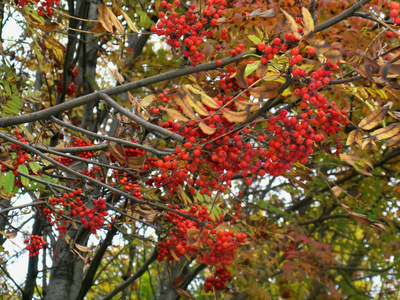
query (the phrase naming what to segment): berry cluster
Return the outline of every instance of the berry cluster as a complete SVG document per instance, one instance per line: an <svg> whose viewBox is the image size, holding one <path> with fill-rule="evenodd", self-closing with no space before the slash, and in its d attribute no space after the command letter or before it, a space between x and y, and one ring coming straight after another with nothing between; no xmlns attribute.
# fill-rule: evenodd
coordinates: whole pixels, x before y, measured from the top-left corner
<svg viewBox="0 0 400 300"><path fill-rule="evenodd" d="M39 3L38 11L38 15L43 17L44 11L48 14L47 15L51 16L53 13L52 6L54 2L56 6L59 6L60 4L61 3L57 0L45 0L41 2L39 1L41 0L35 0L36 3ZM14 0L15 3L22 7L30 3L30 1L28 0Z"/></svg>
<svg viewBox="0 0 400 300"><path fill-rule="evenodd" d="M215 290L221 290L225 289L225 282L232 279L229 275L229 271L224 267L230 265L232 260L235 256L237 248L246 242L247 235L243 233L234 234L232 230L227 230L223 229L222 220L214 222L213 218L209 215L207 207L195 204L188 211L181 209L180 211L184 213L188 213L200 221L205 222L212 222L207 224L207 229L201 229L197 223L171 212L166 213L166 220L175 225L174 229L170 231L168 237L158 244L159 248L158 261L178 259L183 255L197 255L197 260L210 266L221 266L215 269L214 277L208 278L205 285L208 291L214 286ZM180 209L176 205L174 209Z"/></svg>
<svg viewBox="0 0 400 300"><path fill-rule="evenodd" d="M392 19L393 17L393 20L396 25L400 23L399 13L399 9L400 5L398 2L391 1L393 2L390 2L390 14L389 14Z"/></svg>
<svg viewBox="0 0 400 300"><path fill-rule="evenodd" d="M76 79L77 76L79 72L77 68L73 68L69 86L67 86L66 90L66 94L70 96L74 95L77 87L75 83ZM64 87L61 81L57 81L56 84L56 88L58 93L62 93L64 91Z"/></svg>
<svg viewBox="0 0 400 300"><path fill-rule="evenodd" d="M39 250L46 246L47 243L45 242L41 236L35 235L31 235L30 237L25 239L24 242L25 244L29 244L26 246L26 248L29 252L29 256L32 257L36 256L39 254Z"/></svg>
<svg viewBox="0 0 400 300"><path fill-rule="evenodd" d="M191 65L194 66L205 59L204 53L199 48L204 42L207 37L210 38L217 36L217 31L210 29L218 25L218 20L221 16L227 4L226 0L207 0L205 9L201 13L200 18L195 11L196 7L195 4L190 4L190 9L179 15L175 11L171 11L174 6L176 11L182 3L178 0L175 0L174 5L161 0L161 7L167 9L167 14L161 10L158 14L159 21L155 26L151 27L151 31L159 36L164 36L168 38L167 42L173 49L181 49L184 57L191 59ZM222 29L220 38L225 41L228 37L228 29Z"/></svg>
<svg viewBox="0 0 400 300"><path fill-rule="evenodd" d="M98 200L94 200L90 203L91 208L86 207L86 206L79 197L75 198L76 202L71 202L70 205L71 209L70 213L71 217L78 216L81 218L80 221L85 229L90 227L91 233L95 234L103 225L105 221L104 217L108 216L108 212L106 210L106 200L100 197Z"/></svg>
<svg viewBox="0 0 400 300"><path fill-rule="evenodd" d="M204 284L205 288L205 292L207 293L214 290L215 291L225 290L226 288L226 282L228 282L232 281L233 277L230 275L230 271L225 268L227 267L224 266L216 268L216 269L213 275L214 276L211 276L206 279Z"/></svg>
<svg viewBox="0 0 400 300"><path fill-rule="evenodd" d="M72 201L74 201L73 198L77 201L81 200L79 196L82 192L81 188L74 191L75 192L65 193L59 197L53 197L48 199L49 203L52 207L52 210L48 207L42 206L40 204L39 208L41 209L50 225L55 226L57 231L59 232L59 236L63 238L63 234L67 229L67 224L72 224L72 221L61 220L65 209L74 205Z"/></svg>

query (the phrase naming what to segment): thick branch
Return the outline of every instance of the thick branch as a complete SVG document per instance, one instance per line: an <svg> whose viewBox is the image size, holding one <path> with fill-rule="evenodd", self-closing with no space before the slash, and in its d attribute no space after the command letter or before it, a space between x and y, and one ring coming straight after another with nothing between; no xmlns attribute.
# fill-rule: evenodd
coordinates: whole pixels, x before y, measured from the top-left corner
<svg viewBox="0 0 400 300"><path fill-rule="evenodd" d="M188 67L167 72L140 80L122 85L100 91L110 96L119 94L137 89L143 87L191 74L206 71L214 70L225 66L234 62L238 62L247 56L255 54L255 50L245 52L233 57L221 59L221 65L217 66L214 61L208 63L200 64L194 67ZM50 119L53 116L76 107L78 107L99 99L98 92L94 92L63 103L40 111L25 115L2 118L0 118L0 127L6 127L21 124Z"/></svg>
<svg viewBox="0 0 400 300"><path fill-rule="evenodd" d="M85 129L69 124L58 119L52 116L50 120L59 125L70 129L96 138L102 141L106 140L111 141L127 146L131 148L136 148L141 149L160 156L167 155L171 154L171 152L164 151L160 151L147 146L132 142L113 137L101 135ZM157 127L157 129L152 129L155 131L159 130L166 131L171 135L171 132L165 129L155 125L147 122L133 114L121 107L124 110L121 113L125 114L125 112L133 115L149 125L143 126L147 128L146 126L152 125L153 126L150 128ZM105 94L101 94L109 98L117 105L110 97ZM138 121L137 123L141 125Z"/></svg>

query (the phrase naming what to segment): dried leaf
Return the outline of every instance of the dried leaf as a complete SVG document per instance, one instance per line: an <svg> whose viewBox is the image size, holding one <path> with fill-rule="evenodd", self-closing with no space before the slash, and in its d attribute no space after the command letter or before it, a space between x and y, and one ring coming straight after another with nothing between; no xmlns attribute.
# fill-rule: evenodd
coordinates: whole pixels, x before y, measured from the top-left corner
<svg viewBox="0 0 400 300"><path fill-rule="evenodd" d="M262 64L260 63L257 68L256 70L256 74L261 78L265 78L264 77L268 72L268 64Z"/></svg>
<svg viewBox="0 0 400 300"><path fill-rule="evenodd" d="M169 108L160 108L165 111L166 111L168 115L171 119L186 122L190 120L184 116L177 110Z"/></svg>
<svg viewBox="0 0 400 300"><path fill-rule="evenodd" d="M121 9L120 8L120 12L124 18L127 23L128 27L134 32L138 33L138 30L137 29L128 15Z"/></svg>
<svg viewBox="0 0 400 300"><path fill-rule="evenodd" d="M192 228L191 228L186 231L187 243L187 245L191 245L195 243L196 241L196 239L198 239L202 232L200 229Z"/></svg>
<svg viewBox="0 0 400 300"><path fill-rule="evenodd" d="M276 13L274 9L270 9L266 11L262 11L261 8L256 9L258 10L252 11L249 15L249 17L257 17L268 18L272 18L276 16Z"/></svg>
<svg viewBox="0 0 400 300"><path fill-rule="evenodd" d="M175 93L173 98L176 104L177 104L182 107L183 113L188 117L194 120L199 118L194 114L194 113L192 109L185 100L186 96L181 92L176 92L178 93Z"/></svg>
<svg viewBox="0 0 400 300"><path fill-rule="evenodd" d="M55 22L53 22L42 24L34 22L29 23L29 25L34 28L37 28L45 32L52 32L58 29L59 28L59 24Z"/></svg>
<svg viewBox="0 0 400 300"><path fill-rule="evenodd" d="M337 64L341 59L341 52L339 50L333 49L331 49L327 51L322 54L329 60L331 64Z"/></svg>
<svg viewBox="0 0 400 300"><path fill-rule="evenodd" d="M173 285L177 287L179 287L184 281L184 276L181 275L179 276L173 281Z"/></svg>
<svg viewBox="0 0 400 300"><path fill-rule="evenodd" d="M298 24L296 23L294 18L284 10L282 8L281 10L282 12L289 23L290 29L291 32L296 33L298 32Z"/></svg>
<svg viewBox="0 0 400 300"><path fill-rule="evenodd" d="M306 190L309 190L310 187L306 184L294 178L290 178L292 179L289 179L290 183L295 187L297 187L296 184L302 188Z"/></svg>
<svg viewBox="0 0 400 300"><path fill-rule="evenodd" d="M238 122L243 122L247 119L248 115L248 114L246 111L236 112L225 109L222 112L223 116L229 121L233 123Z"/></svg>
<svg viewBox="0 0 400 300"><path fill-rule="evenodd" d="M11 239L15 239L13 238L17 237L18 231L12 231L14 232L9 232L4 234L6 238Z"/></svg>
<svg viewBox="0 0 400 300"><path fill-rule="evenodd" d="M44 35L45 43L45 44L49 50L51 50L54 54L54 58L59 62L63 62L64 57L64 53L66 49L61 43L52 37L48 35Z"/></svg>
<svg viewBox="0 0 400 300"><path fill-rule="evenodd" d="M302 7L301 11L302 13L304 25L304 34L305 36L314 31L314 22L312 17L308 9L304 7Z"/></svg>
<svg viewBox="0 0 400 300"><path fill-rule="evenodd" d="M385 227L380 223L376 221L371 220L365 215L356 213L349 211L347 212L358 222L363 225L371 227L377 234L379 234L383 231L386 231Z"/></svg>
<svg viewBox="0 0 400 300"><path fill-rule="evenodd" d="M178 295L185 299L186 300L194 300L196 299L192 296L186 291L182 289L178 288L174 288Z"/></svg>
<svg viewBox="0 0 400 300"><path fill-rule="evenodd" d="M249 90L252 96L261 100L264 99L269 99L274 98L278 96L278 85L274 83L271 84L248 89Z"/></svg>
<svg viewBox="0 0 400 300"><path fill-rule="evenodd" d="M371 133L372 136L376 138L382 139L386 139L390 138L394 136L400 132L400 123L394 123L382 128L378 129Z"/></svg>
<svg viewBox="0 0 400 300"><path fill-rule="evenodd" d="M116 70L112 71L112 72L116 80L121 84L125 81L124 77Z"/></svg>
<svg viewBox="0 0 400 300"><path fill-rule="evenodd" d="M108 32L113 33L113 25L112 21L110 17L110 11L108 7L103 3L98 6L98 19L104 29L106 29Z"/></svg>
<svg viewBox="0 0 400 300"><path fill-rule="evenodd" d="M371 138L367 138L362 144L362 149L374 150L378 150L378 148L373 139Z"/></svg>
<svg viewBox="0 0 400 300"><path fill-rule="evenodd" d="M108 148L113 156L119 163L124 164L126 161L125 157L118 151L116 147L116 143L112 142L108 143Z"/></svg>
<svg viewBox="0 0 400 300"><path fill-rule="evenodd" d="M187 101L190 106L192 106L197 113L202 116L209 116L209 113L201 103L194 98L185 85L183 85L182 88L185 93L187 97L183 99L185 99Z"/></svg>
<svg viewBox="0 0 400 300"><path fill-rule="evenodd" d="M180 258L177 256L175 252L171 250L171 254L174 259L179 262L180 262Z"/></svg>
<svg viewBox="0 0 400 300"><path fill-rule="evenodd" d="M332 191L335 196L335 197L339 197L341 193L345 192L342 190L344 189L339 188L341 187L335 186L331 188Z"/></svg>
<svg viewBox="0 0 400 300"><path fill-rule="evenodd" d="M362 145L362 137L360 132L358 129L354 129L356 130L351 131L348 136L346 143L347 146L355 147L356 146L361 147Z"/></svg>
<svg viewBox="0 0 400 300"><path fill-rule="evenodd" d="M389 140L385 142L385 146L393 148L397 148L400 147L400 135L397 135L395 136Z"/></svg>
<svg viewBox="0 0 400 300"><path fill-rule="evenodd" d="M91 249L89 247L80 245L78 244L74 244L77 249L83 252L87 252Z"/></svg>
<svg viewBox="0 0 400 300"><path fill-rule="evenodd" d="M200 121L199 126L203 133L208 134L206 135L211 135L215 133L217 129L218 128L214 128L207 125L203 122L201 122Z"/></svg>
<svg viewBox="0 0 400 300"><path fill-rule="evenodd" d="M146 159L146 154L139 156L129 156L126 158L126 162L128 167L134 170L137 170L143 167Z"/></svg>
<svg viewBox="0 0 400 300"><path fill-rule="evenodd" d="M65 242L68 244L70 244L72 240L72 237L71 239L67 233L65 235Z"/></svg>
<svg viewBox="0 0 400 300"><path fill-rule="evenodd" d="M248 61L244 60L241 62L240 62L237 68L236 73L236 81L239 86L240 87L247 90L248 86L245 74L246 68L248 64Z"/></svg>
<svg viewBox="0 0 400 300"><path fill-rule="evenodd" d="M109 16L112 23L117 30L122 34L125 32L124 28L117 17L116 16L107 6Z"/></svg>
<svg viewBox="0 0 400 300"><path fill-rule="evenodd" d="M209 107L212 108L216 109L220 108L220 107L214 99L209 96L198 86L195 87L191 85L185 85L186 88L192 92L200 95L203 103L204 104Z"/></svg>
<svg viewBox="0 0 400 300"><path fill-rule="evenodd" d="M11 200L14 196L15 194L11 192L7 193L2 189L0 187L0 199L5 200Z"/></svg>
<svg viewBox="0 0 400 300"><path fill-rule="evenodd" d="M252 103L254 102L248 101L243 101L235 100L235 106L239 109L248 111L252 112L257 111L260 107L260 102Z"/></svg>
<svg viewBox="0 0 400 300"><path fill-rule="evenodd" d="M217 232L222 231L226 231L224 230L228 229L229 225L227 222L222 222L224 223L220 223L216 228L215 226L215 229Z"/></svg>
<svg viewBox="0 0 400 300"><path fill-rule="evenodd" d="M389 107L390 106L386 105L374 111L362 120L358 125L358 127L364 130L369 130L374 128L382 121L389 110Z"/></svg>

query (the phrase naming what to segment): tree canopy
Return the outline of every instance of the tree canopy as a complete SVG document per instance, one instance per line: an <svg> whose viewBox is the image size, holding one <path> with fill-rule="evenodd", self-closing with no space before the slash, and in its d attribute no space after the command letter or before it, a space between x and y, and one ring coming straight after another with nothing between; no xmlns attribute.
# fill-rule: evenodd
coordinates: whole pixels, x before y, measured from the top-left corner
<svg viewBox="0 0 400 300"><path fill-rule="evenodd" d="M10 299L233 299L395 299L399 297L400 215L399 184L400 158L400 67L398 2L377 0L345 1L284 0L276 1L232 0L184 1L180 0L104 1L15 0L1 2L0 155L0 293ZM17 23L19 35L10 36L11 20ZM20 258L29 256L27 265L17 264ZM23 275L15 277L15 267Z"/></svg>

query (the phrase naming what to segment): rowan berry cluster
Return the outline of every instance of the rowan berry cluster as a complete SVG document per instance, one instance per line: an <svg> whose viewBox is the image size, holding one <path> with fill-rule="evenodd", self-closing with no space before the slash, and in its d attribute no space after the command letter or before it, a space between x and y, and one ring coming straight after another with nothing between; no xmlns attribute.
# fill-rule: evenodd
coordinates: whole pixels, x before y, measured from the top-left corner
<svg viewBox="0 0 400 300"><path fill-rule="evenodd" d="M176 11L178 10L181 4L180 0L175 0L173 4L166 1L161 1L161 7L167 10L166 12L161 11L157 14L160 19L156 26L151 27L151 31L159 36L164 36L168 38L167 43L174 49L180 49L184 57L191 60L191 65L194 66L198 63L204 60L205 56L200 47L204 42L207 37L210 38L217 36L217 32L211 28L218 26L218 20L221 16L227 4L226 0L207 0L205 9L202 11L200 16L195 12L196 8L195 4L190 4L190 9L179 15ZM228 38L227 29L223 27L220 38L225 41ZM175 11L171 10L175 7Z"/></svg>
<svg viewBox="0 0 400 300"><path fill-rule="evenodd" d="M70 213L71 217L78 216L83 227L86 228L90 228L91 233L94 234L104 225L105 221L104 217L108 216L108 212L106 210L106 200L102 198L96 200L92 200L88 208L79 197L75 198L76 202L70 202L70 209L71 207Z"/></svg>
<svg viewBox="0 0 400 300"><path fill-rule="evenodd" d="M227 230L220 228L222 220L214 222L213 218L209 215L207 207L195 204L187 211L176 206L173 208L184 213L188 213L197 219L202 222L210 222L206 225L207 229L201 229L197 223L171 212L167 212L166 219L174 225L174 229L169 232L169 236L158 244L159 248L158 261L178 259L183 255L196 255L198 261L211 266L217 266L214 276L207 279L205 285L208 292L214 286L215 290L221 290L225 289L225 283L232 279L229 275L229 271L224 267L231 264L232 259L234 258L238 247L246 242L247 235L243 233L234 234L232 230Z"/></svg>
<svg viewBox="0 0 400 300"><path fill-rule="evenodd" d="M74 69L72 66L72 73L69 86L67 86L66 90L66 94L70 96L74 95L77 87L75 83L76 79L77 76L79 72L77 68L75 67ZM64 91L64 87L61 81L57 81L56 84L56 88L58 93L62 93Z"/></svg>
<svg viewBox="0 0 400 300"><path fill-rule="evenodd" d="M89 140L90 141L86 141L76 136L72 136L72 141L73 139L72 146L70 145L66 146L68 147L80 147L91 146L92 144L93 143ZM91 153L93 152L80 152L79 155L82 158L91 158L93 154Z"/></svg>
<svg viewBox="0 0 400 300"><path fill-rule="evenodd" d="M35 0L36 3L39 3L38 11L38 15L42 17L44 12L48 13L46 14L50 16L53 14L52 6L54 2L56 6L59 6L60 4L61 3L57 0L58 1L52 0L45 0L41 2L39 1L41 0ZM14 2L18 5L22 7L30 3L30 1L28 0L14 0Z"/></svg>
<svg viewBox="0 0 400 300"><path fill-rule="evenodd" d="M214 276L211 276L206 279L204 284L205 288L205 292L207 293L211 291L218 291L225 290L226 288L226 282L231 282L233 278L234 277L230 275L230 271L224 266L216 268L216 269L213 275Z"/></svg>
<svg viewBox="0 0 400 300"><path fill-rule="evenodd" d="M75 203L72 201L80 201L80 195L82 192L81 188L69 193L65 193L59 197L52 197L47 200L51 206L51 208L44 206L40 205L39 207L44 214L47 220L51 226L55 226L57 231L59 232L59 236L63 238L63 234L67 229L67 224L72 224L72 221L61 220L62 216L63 216L66 209L74 207Z"/></svg>
<svg viewBox="0 0 400 300"><path fill-rule="evenodd" d="M400 23L399 13L399 9L400 5L398 2L391 1L393 2L390 2L390 14L389 14L392 19L393 17L393 20L396 25Z"/></svg>
<svg viewBox="0 0 400 300"><path fill-rule="evenodd" d="M29 252L29 256L32 257L36 256L39 254L39 250L46 246L47 244L43 239L41 236L35 235L31 235L30 237L25 239L24 242L25 244L29 244L26 246L26 248Z"/></svg>

